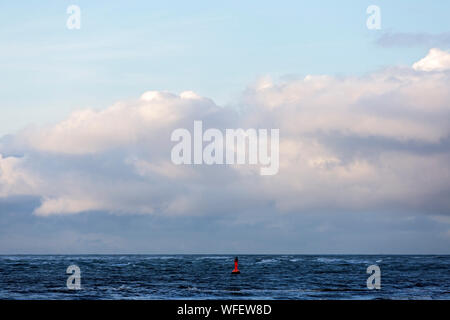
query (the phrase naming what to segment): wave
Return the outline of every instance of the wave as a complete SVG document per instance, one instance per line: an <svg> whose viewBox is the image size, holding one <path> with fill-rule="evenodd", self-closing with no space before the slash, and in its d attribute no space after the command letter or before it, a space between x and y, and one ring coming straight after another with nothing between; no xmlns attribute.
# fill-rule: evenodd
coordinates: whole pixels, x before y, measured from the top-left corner
<svg viewBox="0 0 450 320"><path fill-rule="evenodd" d="M342 260L343 259L331 258L324 258L320 257L322 258L317 258L317 261L320 262L326 263L341 262Z"/></svg>
<svg viewBox="0 0 450 320"><path fill-rule="evenodd" d="M257 264L261 264L276 263L280 261L277 259L264 259L255 263Z"/></svg>
<svg viewBox="0 0 450 320"><path fill-rule="evenodd" d="M318 263L319 262L326 263L337 263L356 264L371 264L372 262L368 260L351 259L335 258L329 258L319 257L321 258L317 258Z"/></svg>
<svg viewBox="0 0 450 320"><path fill-rule="evenodd" d="M180 259L184 259L184 257L180 256L149 256L144 258L146 259L144 260L156 260L154 259L161 260L166 260L175 259L179 260Z"/></svg>
<svg viewBox="0 0 450 320"><path fill-rule="evenodd" d="M210 259L214 260L215 259L221 260L222 259L233 259L233 257L229 256L207 256L203 257L197 257L196 260L201 260Z"/></svg>

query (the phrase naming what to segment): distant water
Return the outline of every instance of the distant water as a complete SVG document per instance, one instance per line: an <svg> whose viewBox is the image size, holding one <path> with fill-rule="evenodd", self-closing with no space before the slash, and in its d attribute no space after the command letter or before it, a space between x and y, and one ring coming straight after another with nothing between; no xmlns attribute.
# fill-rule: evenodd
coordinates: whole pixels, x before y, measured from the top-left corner
<svg viewBox="0 0 450 320"><path fill-rule="evenodd" d="M240 275L231 275L234 257L229 255L66 255L23 256L0 256L0 299L450 299L450 256L371 256L355 255L323 256L301 255L251 255L239 256ZM66 268L73 263L81 268L81 290L75 291L68 290L66 286L67 275ZM366 272L367 266L377 264L381 270L381 290L368 290L365 282L369 276Z"/></svg>

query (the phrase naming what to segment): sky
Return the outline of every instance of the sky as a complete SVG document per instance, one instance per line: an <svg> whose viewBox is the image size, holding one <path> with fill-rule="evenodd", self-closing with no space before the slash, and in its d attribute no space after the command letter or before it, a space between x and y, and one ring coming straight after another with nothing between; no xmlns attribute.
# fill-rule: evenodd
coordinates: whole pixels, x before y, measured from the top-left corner
<svg viewBox="0 0 450 320"><path fill-rule="evenodd" d="M112 1L66 1L0 2L0 253L273 253L450 254L450 26L448 1ZM171 132L177 128L192 129L194 120L201 120L208 128L276 128L280 130L280 171L274 176L261 176L255 166L201 165L175 166L171 161ZM81 13L81 29L67 29L68 6L77 4ZM380 7L380 29L369 29L366 24L370 4Z"/></svg>

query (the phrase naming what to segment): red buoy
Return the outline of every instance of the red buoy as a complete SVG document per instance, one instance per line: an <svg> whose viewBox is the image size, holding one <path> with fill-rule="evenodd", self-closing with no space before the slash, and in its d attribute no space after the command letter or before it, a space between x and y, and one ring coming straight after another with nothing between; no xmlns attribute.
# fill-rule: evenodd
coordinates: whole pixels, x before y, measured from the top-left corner
<svg viewBox="0 0 450 320"><path fill-rule="evenodd" d="M234 261L234 266L235 264L234 271L233 269L232 274L240 274L240 272L238 268L238 258L236 257Z"/></svg>

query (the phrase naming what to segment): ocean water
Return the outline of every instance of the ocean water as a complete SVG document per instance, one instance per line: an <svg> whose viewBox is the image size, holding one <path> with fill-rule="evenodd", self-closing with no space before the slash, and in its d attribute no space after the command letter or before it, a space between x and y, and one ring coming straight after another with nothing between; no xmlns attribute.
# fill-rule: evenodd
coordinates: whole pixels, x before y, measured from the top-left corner
<svg viewBox="0 0 450 320"><path fill-rule="evenodd" d="M239 256L239 268L242 274L232 275L234 256L228 255L21 255L17 256L3 255L0 259L0 299L450 299L450 256L350 255L327 255L323 256L305 255L247 255ZM81 290L69 290L66 286L67 277L66 270L69 265L77 265L81 270ZM381 290L368 290L366 283L367 279L370 275L366 273L367 267L375 264L381 268Z"/></svg>

